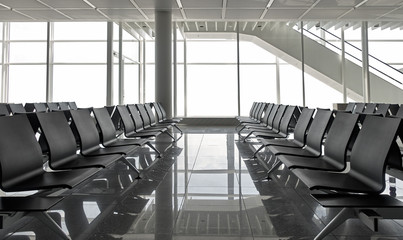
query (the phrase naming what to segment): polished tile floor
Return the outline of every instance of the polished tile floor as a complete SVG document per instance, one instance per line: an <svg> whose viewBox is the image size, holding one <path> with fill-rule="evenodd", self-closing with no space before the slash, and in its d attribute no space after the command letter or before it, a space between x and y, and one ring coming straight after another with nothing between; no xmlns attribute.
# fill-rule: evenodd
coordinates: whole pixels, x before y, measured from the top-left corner
<svg viewBox="0 0 403 240"><path fill-rule="evenodd" d="M258 146L254 140L247 143L240 142L232 127L196 128L182 126L186 134L176 143L172 145L166 137L159 137L156 141L157 148L163 151L163 158L153 162L154 155L145 149L129 160L144 168L142 180L135 179L136 175L121 162L101 171L95 176L72 190L61 190L47 194L54 196L64 196L63 200L53 207L49 213L56 222L61 225L64 232L73 239L143 239L174 240L187 239L191 240L208 239L312 239L337 213L340 209L326 209L317 204L306 187L287 169L280 169L273 176L272 181L266 181L266 167L262 166L259 161L249 159L254 149ZM376 233L370 230L358 220L349 220L325 239L403 239L403 221L395 220L382 220ZM0 237L7 239L61 239L35 217L24 217L0 231ZM385 192L403 196L403 183L391 179Z"/></svg>

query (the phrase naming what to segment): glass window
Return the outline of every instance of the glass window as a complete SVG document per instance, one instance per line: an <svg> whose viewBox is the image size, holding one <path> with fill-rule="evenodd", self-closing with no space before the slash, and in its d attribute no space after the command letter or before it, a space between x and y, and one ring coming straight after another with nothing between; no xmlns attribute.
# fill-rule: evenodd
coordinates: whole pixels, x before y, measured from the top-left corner
<svg viewBox="0 0 403 240"><path fill-rule="evenodd" d="M187 41L187 59L188 63L237 63L237 50L236 41Z"/></svg>
<svg viewBox="0 0 403 240"><path fill-rule="evenodd" d="M252 103L256 101L261 102L269 102L273 103L277 102L276 79L276 65L241 65L240 71L241 87L241 115L245 116L249 115L249 113Z"/></svg>
<svg viewBox="0 0 403 240"><path fill-rule="evenodd" d="M145 102L155 102L155 65L153 64L148 64L146 65L145 82Z"/></svg>
<svg viewBox="0 0 403 240"><path fill-rule="evenodd" d="M333 88L319 80L310 75L305 72L305 100L306 106L313 108L326 108L333 109L333 103L338 103L343 102L343 96L341 92Z"/></svg>
<svg viewBox="0 0 403 240"><path fill-rule="evenodd" d="M9 65L9 102L17 103L36 102L42 102L46 101L46 65Z"/></svg>
<svg viewBox="0 0 403 240"><path fill-rule="evenodd" d="M112 81L113 91L112 101L112 105L118 105L119 103L119 68L119 64L114 64L113 71L113 77ZM114 58L114 61L116 62L119 60L116 58Z"/></svg>
<svg viewBox="0 0 403 240"><path fill-rule="evenodd" d="M188 76L187 80L188 84L188 107L187 105L188 116L196 117L205 116L205 117L212 116L222 117L225 116L233 116L237 115L237 69L236 65L188 65Z"/></svg>
<svg viewBox="0 0 403 240"><path fill-rule="evenodd" d="M139 101L139 65L137 64L125 64L124 77L124 104L131 104L138 103Z"/></svg>
<svg viewBox="0 0 403 240"><path fill-rule="evenodd" d="M47 48L47 44L46 43L38 42L11 42L10 45L10 63L46 63Z"/></svg>
<svg viewBox="0 0 403 240"><path fill-rule="evenodd" d="M280 100L282 104L297 105L302 105L303 101L302 88L302 74L301 70L289 64L280 64Z"/></svg>
<svg viewBox="0 0 403 240"><path fill-rule="evenodd" d="M240 62L243 63L275 63L275 56L266 50L259 46L254 43L250 42L241 41L240 44Z"/></svg>
<svg viewBox="0 0 403 240"><path fill-rule="evenodd" d="M57 63L106 63L107 58L106 43L98 42L55 42L54 47L54 62Z"/></svg>
<svg viewBox="0 0 403 240"><path fill-rule="evenodd" d="M176 109L178 117L179 116L184 116L185 102L184 103L185 98L184 94L185 92L184 79L184 65L182 64L178 64L177 67L177 104Z"/></svg>
<svg viewBox="0 0 403 240"><path fill-rule="evenodd" d="M134 61L139 61L139 42L137 41L126 41L124 42L123 43L123 54L124 56L129 58Z"/></svg>
<svg viewBox="0 0 403 240"><path fill-rule="evenodd" d="M57 40L107 40L107 22L54 22L54 39Z"/></svg>
<svg viewBox="0 0 403 240"><path fill-rule="evenodd" d="M106 103L106 65L54 65L54 82L53 86L54 90L54 101L75 101L79 107L103 107Z"/></svg>
<svg viewBox="0 0 403 240"><path fill-rule="evenodd" d="M46 41L47 39L47 23L39 22L14 22L10 23L10 40L42 40Z"/></svg>
<svg viewBox="0 0 403 240"><path fill-rule="evenodd" d="M155 63L155 42L151 41L147 41L145 45L145 57L146 63Z"/></svg>

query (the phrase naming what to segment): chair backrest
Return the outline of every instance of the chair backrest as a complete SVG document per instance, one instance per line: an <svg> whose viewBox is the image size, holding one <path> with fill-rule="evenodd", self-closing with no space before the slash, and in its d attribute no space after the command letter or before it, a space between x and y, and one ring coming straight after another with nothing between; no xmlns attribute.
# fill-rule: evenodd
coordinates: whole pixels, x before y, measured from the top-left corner
<svg viewBox="0 0 403 240"><path fill-rule="evenodd" d="M163 115L159 106L155 101L153 104L152 102L152 104L154 108L156 113L156 117L159 123L160 122L166 120L163 117Z"/></svg>
<svg viewBox="0 0 403 240"><path fill-rule="evenodd" d="M273 106L268 118L267 123L267 127L270 129L272 129L273 125L273 120L274 122L275 117L280 106L281 105L275 104L273 105L275 106Z"/></svg>
<svg viewBox="0 0 403 240"><path fill-rule="evenodd" d="M68 102L59 102L58 105L59 105L59 109L65 111L70 109L69 106Z"/></svg>
<svg viewBox="0 0 403 240"><path fill-rule="evenodd" d="M161 112L162 116L163 119L167 119L167 115L165 110L160 102L157 102L158 105Z"/></svg>
<svg viewBox="0 0 403 240"><path fill-rule="evenodd" d="M304 107L295 126L294 133L294 141L302 146L305 145L307 131L312 121L312 118L315 112L315 109L305 108Z"/></svg>
<svg viewBox="0 0 403 240"><path fill-rule="evenodd" d="M313 152L318 154L319 155L320 155L322 151L321 152L322 141L327 129L331 123L333 118L333 114L332 111L325 109L318 109L316 112L315 116L309 128L308 133L306 137L306 148Z"/></svg>
<svg viewBox="0 0 403 240"><path fill-rule="evenodd" d="M261 123L265 124L267 127L268 123L268 122L271 110L273 109L274 104L270 103L271 104L268 104L265 111L264 112L263 116L261 120Z"/></svg>
<svg viewBox="0 0 403 240"><path fill-rule="evenodd" d="M268 104L263 102L259 104L261 105L260 106L259 108L256 112L256 115L254 117L255 120L260 120L262 117L263 113L265 110Z"/></svg>
<svg viewBox="0 0 403 240"><path fill-rule="evenodd" d="M32 177L39 175L43 173L43 168L42 152L33 132L32 128L26 115L14 115L16 116L2 117L0 119L0 153L1 185L1 189L5 191L14 191L18 190L18 184Z"/></svg>
<svg viewBox="0 0 403 240"><path fill-rule="evenodd" d="M367 103L365 106L365 108L363 112L365 114L371 114L375 113L377 105L376 103Z"/></svg>
<svg viewBox="0 0 403 240"><path fill-rule="evenodd" d="M143 127L146 128L150 127L151 125L151 121L149 116L145 108L144 104L135 104L136 108L137 106L138 111L140 114L140 116L143 122Z"/></svg>
<svg viewBox="0 0 403 240"><path fill-rule="evenodd" d="M76 104L76 102L68 102L69 108L73 110L77 110L78 108Z"/></svg>
<svg viewBox="0 0 403 240"><path fill-rule="evenodd" d="M0 116L9 116L10 114L9 110L6 103L0 103Z"/></svg>
<svg viewBox="0 0 403 240"><path fill-rule="evenodd" d="M111 117L108 112L106 108L94 108L93 110L94 116L98 124L101 134L101 139L104 146L107 146L116 141L116 132L114 124L112 121Z"/></svg>
<svg viewBox="0 0 403 240"><path fill-rule="evenodd" d="M353 113L363 113L363 112L365 108L365 103L355 103L355 107Z"/></svg>
<svg viewBox="0 0 403 240"><path fill-rule="evenodd" d="M39 122L40 128L44 137L47 147L49 151L49 163L50 167L56 169L60 166L70 161L76 154L77 147L75 137L71 129L63 112L59 111L54 112L41 112L36 114Z"/></svg>
<svg viewBox="0 0 403 240"><path fill-rule="evenodd" d="M401 104L398 110L395 115L397 117L403 118L403 104Z"/></svg>
<svg viewBox="0 0 403 240"><path fill-rule="evenodd" d="M252 117L253 115L253 113L257 104L257 102L253 102L252 106L249 113L249 117Z"/></svg>
<svg viewBox="0 0 403 240"><path fill-rule="evenodd" d="M352 112L353 112L355 105L355 103L353 102L349 102L346 107L345 111Z"/></svg>
<svg viewBox="0 0 403 240"><path fill-rule="evenodd" d="M156 125L157 121L156 117L155 116L150 103L146 103L145 102L144 107L147 113L150 120L150 122L151 126L152 126Z"/></svg>
<svg viewBox="0 0 403 240"><path fill-rule="evenodd" d="M13 115L19 113L26 113L26 111L24 107L23 108L23 104L19 103L18 104L12 103L10 103L8 104L9 112L13 114Z"/></svg>
<svg viewBox="0 0 403 240"><path fill-rule="evenodd" d="M135 125L133 121L127 106L121 105L117 105L116 107L116 111L115 111L119 116L120 120L123 125L123 127L125 135L129 135L130 134L135 133Z"/></svg>
<svg viewBox="0 0 403 240"><path fill-rule="evenodd" d="M279 130L281 131L279 132L285 135L288 135L290 126L294 117L294 113L298 110L296 106L287 106L287 108L281 120L280 126Z"/></svg>
<svg viewBox="0 0 403 240"><path fill-rule="evenodd" d="M80 141L80 145L81 151L83 155L89 154L93 151L100 149L100 140L99 133L93 118L91 116L89 110L85 109L81 109L79 110L70 110L71 118L72 116L73 123L77 131Z"/></svg>
<svg viewBox="0 0 403 240"><path fill-rule="evenodd" d="M59 109L59 107L57 103L52 102L48 102L47 105L49 113L50 112L54 111L58 111Z"/></svg>
<svg viewBox="0 0 403 240"><path fill-rule="evenodd" d="M47 109L46 103L34 103L35 111L36 112L45 112L49 111Z"/></svg>
<svg viewBox="0 0 403 240"><path fill-rule="evenodd" d="M379 193L383 191L385 187L385 179L386 161L388 157L391 146L395 142L398 130L401 124L401 118L383 118L375 116L367 116L357 137L352 149L350 158L351 166L351 174L371 187L371 189L367 189L362 192L373 193Z"/></svg>
<svg viewBox="0 0 403 240"><path fill-rule="evenodd" d="M272 131L273 131L278 133L280 130L281 121L287 108L287 105L280 105L274 118L272 125Z"/></svg>
<svg viewBox="0 0 403 240"><path fill-rule="evenodd" d="M359 131L358 122L359 118L359 114L355 114L344 112L336 112L336 116L333 121L328 132L326 140L324 144L325 156L325 160L329 161L332 165L336 167L340 170L344 169L346 165L346 157L347 151L351 141L354 140Z"/></svg>
<svg viewBox="0 0 403 240"><path fill-rule="evenodd" d="M386 104L382 103L377 105L377 108L375 112L376 114L380 114L385 117L390 115L390 110L391 104Z"/></svg>
<svg viewBox="0 0 403 240"><path fill-rule="evenodd" d="M134 104L128 104L127 107L131 116L132 120L134 123L135 128L135 132L138 132L144 130L143 121L137 108Z"/></svg>

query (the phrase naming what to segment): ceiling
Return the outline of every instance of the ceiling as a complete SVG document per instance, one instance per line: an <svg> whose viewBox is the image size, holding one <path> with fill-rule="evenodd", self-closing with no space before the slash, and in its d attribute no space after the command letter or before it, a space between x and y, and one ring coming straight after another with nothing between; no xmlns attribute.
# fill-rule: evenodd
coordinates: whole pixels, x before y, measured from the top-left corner
<svg viewBox="0 0 403 240"><path fill-rule="evenodd" d="M139 27L152 27L155 15L156 4L160 8L158 4L163 3L172 10L173 21L184 22L189 30L189 23L202 23L213 22L213 26L218 23L235 22L239 21L254 24L274 21L297 22L306 21L311 27L318 24L330 26L361 22L368 21L370 26L380 26L394 28L403 27L403 0L0 0L0 21L116 21L134 24Z"/></svg>

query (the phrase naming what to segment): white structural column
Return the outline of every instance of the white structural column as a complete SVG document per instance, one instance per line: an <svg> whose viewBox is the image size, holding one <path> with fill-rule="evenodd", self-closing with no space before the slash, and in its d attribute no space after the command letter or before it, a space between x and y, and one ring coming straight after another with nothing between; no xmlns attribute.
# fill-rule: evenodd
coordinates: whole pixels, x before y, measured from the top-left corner
<svg viewBox="0 0 403 240"><path fill-rule="evenodd" d="M239 29L239 21L237 24L237 97L238 101L237 103L238 107L238 111L237 115L240 116L241 114L241 106L240 108L241 102L241 87L240 70L240 46Z"/></svg>
<svg viewBox="0 0 403 240"><path fill-rule="evenodd" d="M344 25L341 29L341 46L342 50L341 55L341 77L342 87L343 99L343 103L347 103L347 91L345 73L345 68L346 63L345 58L345 44L344 29Z"/></svg>
<svg viewBox="0 0 403 240"><path fill-rule="evenodd" d="M155 16L155 101L161 102L165 109L168 117L172 117L172 45L172 20L171 1L161 0L156 1Z"/></svg>
<svg viewBox="0 0 403 240"><path fill-rule="evenodd" d="M53 100L53 68L54 44L53 39L54 41L53 32L54 34L53 27L54 26L52 22L48 22L47 25L47 62L46 66L47 70L46 75L46 101L48 102L52 102Z"/></svg>
<svg viewBox="0 0 403 240"><path fill-rule="evenodd" d="M173 116L177 116L177 26L175 22L173 25Z"/></svg>
<svg viewBox="0 0 403 240"><path fill-rule="evenodd" d="M120 105L124 104L124 66L123 47L123 40L122 42L123 36L123 31L122 22L120 22L119 25L119 86L119 103Z"/></svg>
<svg viewBox="0 0 403 240"><path fill-rule="evenodd" d="M301 24L301 61L302 79L302 104L305 108L306 104L306 100L305 93L306 95L305 86L305 63L304 40L304 30L303 26L304 26L303 22L299 23Z"/></svg>
<svg viewBox="0 0 403 240"><path fill-rule="evenodd" d="M113 22L108 22L107 25L107 85L106 92L107 90L106 97L106 105L113 105L113 56Z"/></svg>
<svg viewBox="0 0 403 240"><path fill-rule="evenodd" d="M363 90L363 99L366 103L371 101L370 94L370 84L369 69L368 48L368 23L364 21L363 23L362 21L361 32L362 52L362 70Z"/></svg>
<svg viewBox="0 0 403 240"><path fill-rule="evenodd" d="M3 66L1 76L1 85L2 89L1 96L1 102L8 102L8 97L9 77L9 38L10 30L9 32L10 23L6 22L4 23L3 24L3 34L2 55L2 59L1 64L3 64Z"/></svg>
<svg viewBox="0 0 403 240"><path fill-rule="evenodd" d="M280 79L280 64L279 59L276 55L276 90L277 104L280 104L281 102L281 95L280 90L281 92Z"/></svg>

